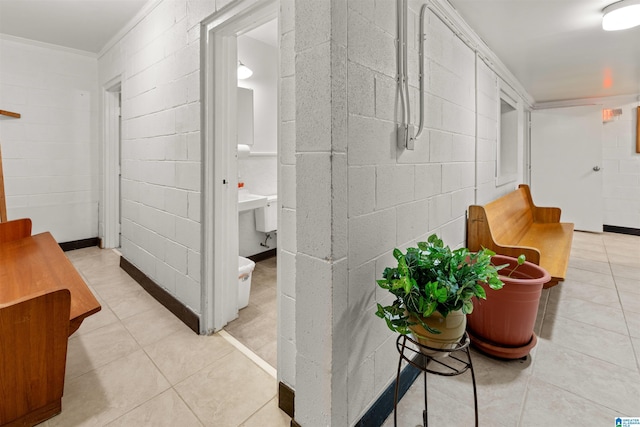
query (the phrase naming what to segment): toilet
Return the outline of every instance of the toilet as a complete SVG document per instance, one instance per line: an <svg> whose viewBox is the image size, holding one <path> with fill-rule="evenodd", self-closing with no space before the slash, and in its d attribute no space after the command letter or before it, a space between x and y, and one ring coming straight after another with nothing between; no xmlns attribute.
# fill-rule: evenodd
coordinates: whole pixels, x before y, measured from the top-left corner
<svg viewBox="0 0 640 427"><path fill-rule="evenodd" d="M267 206L256 209L255 212L256 230L265 233L274 233L277 229L277 224L278 210L277 195L273 195L267 197Z"/></svg>

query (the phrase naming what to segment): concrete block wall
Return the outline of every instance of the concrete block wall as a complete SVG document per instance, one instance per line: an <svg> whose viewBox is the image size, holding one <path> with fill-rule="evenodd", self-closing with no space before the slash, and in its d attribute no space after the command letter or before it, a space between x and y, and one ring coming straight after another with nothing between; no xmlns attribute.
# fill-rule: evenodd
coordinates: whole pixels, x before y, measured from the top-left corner
<svg viewBox="0 0 640 427"><path fill-rule="evenodd" d="M297 232L296 191L296 143L295 42L296 37L295 12L296 2L292 0L281 0L278 23L280 38L280 68L278 149L278 204L279 204L277 241L278 253L277 273L278 279L278 355L277 368L279 380L296 390L296 360L297 356L296 337L297 326L296 319Z"/></svg>
<svg viewBox="0 0 640 427"><path fill-rule="evenodd" d="M386 267L394 264L392 253L394 248L406 248L436 232L452 247L464 244L465 211L475 200L476 170L475 158L476 140L476 87L475 54L431 12L427 12L425 70L427 75L425 99L425 129L413 152L397 148L395 135L396 123L401 114L395 81L396 70L394 41L396 36L396 1L381 1L373 8L366 2L350 2L348 11L347 82L348 129L348 260L347 323L349 327L347 376L348 424L353 426L394 377L397 358L395 335L374 315L376 303L388 304L392 301L387 293L378 289L375 281ZM412 92L412 122L418 124L418 19L421 2L411 3L409 14L409 75Z"/></svg>
<svg viewBox="0 0 640 427"><path fill-rule="evenodd" d="M120 78L122 98L122 226L121 249L124 256L161 286L196 313L201 312L201 225L200 221L201 161L200 116L200 22L230 1L181 1L162 1L130 31L99 58L99 82L102 86Z"/></svg>
<svg viewBox="0 0 640 427"><path fill-rule="evenodd" d="M640 229L640 154L636 153L636 142L637 110L640 106L639 102L628 102L621 103L612 99L604 103L603 108L621 108L623 112L617 119L603 124L603 168L604 224L614 226Z"/></svg>
<svg viewBox="0 0 640 427"><path fill-rule="evenodd" d="M20 119L1 116L0 129L8 219L27 217L33 219L33 233L50 231L58 243L98 237L98 206L101 182L99 132L98 125L97 62L96 55L22 39L0 35L0 108L22 114Z"/></svg>
<svg viewBox="0 0 640 427"><path fill-rule="evenodd" d="M295 288L296 396L296 420L303 425L354 425L395 376L397 352L394 346L395 335L374 315L376 303L391 303L391 299L375 282L385 267L393 264L392 249L405 248L437 231L451 247L462 246L465 240L465 211L476 200L477 179L476 156L477 138L482 142L486 192L495 192L495 151L498 107L496 74L486 66L476 72L476 54L433 14L428 12L427 37L426 128L412 152L397 147L395 133L400 114L396 80L396 2L392 0L301 2L295 3L295 70L296 284ZM413 123L417 123L418 82L417 78L418 44L418 12L423 2L411 2L409 14L410 80L413 104ZM482 112L476 112L478 73L484 95ZM477 120L483 120L483 135L477 135Z"/></svg>

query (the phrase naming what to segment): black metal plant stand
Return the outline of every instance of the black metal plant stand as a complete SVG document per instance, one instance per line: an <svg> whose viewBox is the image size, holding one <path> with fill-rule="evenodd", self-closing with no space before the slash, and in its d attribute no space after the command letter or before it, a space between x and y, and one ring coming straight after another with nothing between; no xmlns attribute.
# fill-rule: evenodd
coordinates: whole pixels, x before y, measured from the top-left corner
<svg viewBox="0 0 640 427"><path fill-rule="evenodd" d="M457 376L469 370L471 374L474 398L475 426L478 427L478 409L476 383L470 352L470 340L466 332L455 348L444 350L423 345L405 335L400 335L395 343L400 356L399 358L394 397L394 426L397 427L397 413L399 386L402 362L403 360L423 372L424 384L424 404L423 419L424 427L428 427L427 381L427 373L444 376ZM460 357L466 354L466 360ZM446 353L451 354L445 358ZM424 354L423 351L429 354Z"/></svg>

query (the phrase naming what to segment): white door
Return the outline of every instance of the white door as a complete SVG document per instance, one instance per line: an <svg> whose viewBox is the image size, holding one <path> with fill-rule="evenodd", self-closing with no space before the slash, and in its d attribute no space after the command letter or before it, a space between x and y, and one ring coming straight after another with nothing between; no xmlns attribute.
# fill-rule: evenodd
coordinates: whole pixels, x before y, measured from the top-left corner
<svg viewBox="0 0 640 427"><path fill-rule="evenodd" d="M602 163L602 106L581 106L538 110L532 111L531 124L531 189L534 202L539 206L556 206L562 209L561 222L574 222L576 230L599 232L603 231Z"/></svg>

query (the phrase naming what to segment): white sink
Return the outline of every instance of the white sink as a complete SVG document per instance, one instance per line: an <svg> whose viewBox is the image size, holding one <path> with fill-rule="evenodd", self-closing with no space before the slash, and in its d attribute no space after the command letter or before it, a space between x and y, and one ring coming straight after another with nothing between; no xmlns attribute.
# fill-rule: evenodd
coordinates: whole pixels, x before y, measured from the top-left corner
<svg viewBox="0 0 640 427"><path fill-rule="evenodd" d="M259 208L267 206L267 197L260 195L252 194L245 190L238 190L238 211L242 212Z"/></svg>

